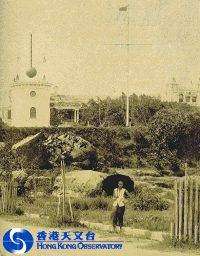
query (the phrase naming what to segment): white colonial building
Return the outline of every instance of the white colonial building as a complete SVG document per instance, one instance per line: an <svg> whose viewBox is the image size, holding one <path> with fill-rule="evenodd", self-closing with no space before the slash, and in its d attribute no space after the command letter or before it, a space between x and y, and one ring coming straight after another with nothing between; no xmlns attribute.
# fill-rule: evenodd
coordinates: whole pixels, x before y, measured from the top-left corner
<svg viewBox="0 0 200 256"><path fill-rule="evenodd" d="M11 89L11 125L18 127L36 127L49 126L50 116L50 89L51 85L46 81L38 82L21 82L17 81L12 84Z"/></svg>
<svg viewBox="0 0 200 256"><path fill-rule="evenodd" d="M162 96L162 101L175 102L186 103L193 106L200 106L200 78L198 84L194 84L191 82L190 84L186 85L182 85L176 82L175 78L173 78L172 83L166 85L165 91L164 92Z"/></svg>
<svg viewBox="0 0 200 256"><path fill-rule="evenodd" d="M44 79L41 81L20 81L18 74L14 82L10 85L9 96L9 105L5 108L1 108L0 112L0 116L4 122L11 126L20 127L41 127L45 126L46 127L50 125L50 93L51 85Z"/></svg>

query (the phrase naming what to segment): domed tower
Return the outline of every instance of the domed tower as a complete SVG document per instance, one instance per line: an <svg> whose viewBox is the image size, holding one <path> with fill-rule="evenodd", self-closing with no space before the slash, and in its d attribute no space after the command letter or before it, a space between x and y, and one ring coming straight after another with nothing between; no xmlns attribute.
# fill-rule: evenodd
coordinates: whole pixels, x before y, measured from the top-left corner
<svg viewBox="0 0 200 256"><path fill-rule="evenodd" d="M31 80L38 74L36 68L32 67L32 34L31 36L31 57L30 68L26 72L27 78L28 76L28 81L21 82L18 77L16 78L11 86L11 125L18 127L41 127L45 126L45 127L50 125L50 92L51 84L47 83L45 75L42 81L35 81Z"/></svg>

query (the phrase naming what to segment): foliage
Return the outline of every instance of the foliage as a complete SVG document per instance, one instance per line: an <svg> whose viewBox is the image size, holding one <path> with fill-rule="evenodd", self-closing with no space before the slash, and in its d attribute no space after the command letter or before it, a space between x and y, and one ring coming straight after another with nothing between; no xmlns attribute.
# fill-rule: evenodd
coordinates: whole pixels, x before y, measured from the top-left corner
<svg viewBox="0 0 200 256"><path fill-rule="evenodd" d="M130 208L126 207L125 216L124 215L125 224L124 222L125 225L130 227L130 226L137 229L144 229L152 231L165 231L169 232L170 228L170 224L173 220L173 211L169 210L160 211L151 209L147 211L142 211L138 209L134 210Z"/></svg>
<svg viewBox="0 0 200 256"><path fill-rule="evenodd" d="M134 94L130 96L130 115L132 124L131 128L125 127L126 97L124 94L120 98L114 100L110 98L103 100L98 99L97 101L91 99L88 104L84 104L80 117L83 124L89 123L98 127L87 127L83 126L73 127L24 128L4 127L4 139L10 147L14 144L28 136L41 132L46 139L50 134L60 133L58 134L69 133L79 136L88 141L96 148L96 155L92 160L91 164L95 170L101 170L105 167L117 167L122 168L131 167L129 168L143 167L143 161L135 160L137 156L141 159L149 159L147 165L153 165L160 170L167 168L172 169L177 172L182 169L182 163L186 161L193 164L199 160L199 140L200 118L197 110L186 104L163 102L157 99L153 99L152 97L143 95L139 97ZM40 146L36 145L32 148L28 147L24 149L27 152L20 152L20 155L27 155L27 159L22 161L23 167L34 169L40 168L51 168L47 163L48 156L45 155L45 151L40 143ZM100 113L101 126L112 125L116 127L101 127L99 121L99 113Z"/></svg>
<svg viewBox="0 0 200 256"><path fill-rule="evenodd" d="M54 226L59 227L63 225L69 225L73 223L78 225L79 221L79 213L77 210L73 208L73 222L72 220L70 212L69 204L67 202L65 205L65 215L63 216L61 212L59 213L61 214L57 215L57 204L53 203L46 204L44 211L49 217L50 215L49 222L50 226ZM63 207L61 203L60 207L60 211L62 211Z"/></svg>
<svg viewBox="0 0 200 256"><path fill-rule="evenodd" d="M161 170L168 166L170 168L175 171L178 171L181 167L181 159L186 161L186 159L194 159L199 160L199 154L200 134L199 136L200 128L200 119L198 113L187 112L174 109L163 109L155 114L148 126L148 138L151 143L151 146L149 156L150 161L152 161L156 167L156 168Z"/></svg>
<svg viewBox="0 0 200 256"><path fill-rule="evenodd" d="M4 122L3 123L1 116L0 119L0 142L3 142L5 133L4 128L5 125Z"/></svg>
<svg viewBox="0 0 200 256"><path fill-rule="evenodd" d="M24 202L26 202L28 204L33 204L35 202L35 198L30 196L30 194L26 193L24 196Z"/></svg>
<svg viewBox="0 0 200 256"><path fill-rule="evenodd" d="M124 126L125 124L125 115L124 102L123 98L113 99L109 98L108 96L105 100L101 100L99 97L97 101L93 100L95 99L90 99L87 104L83 103L82 106L80 113L80 123L86 125L89 123L90 125L99 126L110 126L110 124L115 125L113 126L119 125Z"/></svg>
<svg viewBox="0 0 200 256"><path fill-rule="evenodd" d="M131 203L132 207L134 210L136 209L144 211L154 210L158 210L162 211L163 210L167 210L170 206L169 202L165 201L161 196L157 195L158 194L154 192L149 190L150 189L143 189L135 196Z"/></svg>
<svg viewBox="0 0 200 256"><path fill-rule="evenodd" d="M0 152L0 172L1 180L2 180L6 181L11 180L12 176L12 171L13 171L20 168L22 162L24 158L19 156L18 156L16 152L11 150L10 145L7 144L5 148L1 151Z"/></svg>
<svg viewBox="0 0 200 256"><path fill-rule="evenodd" d="M131 119L134 121L131 123L135 123L143 125L147 125L150 118L158 111L164 107L164 105L159 99L155 99L149 96L145 95L144 94L138 97L138 96L134 94L130 96L130 105Z"/></svg>
<svg viewBox="0 0 200 256"><path fill-rule="evenodd" d="M71 117L69 111L65 109L61 109L51 108L50 111L50 124L51 126L55 126L56 127L65 122L69 119L71 119Z"/></svg>
<svg viewBox="0 0 200 256"><path fill-rule="evenodd" d="M72 201L72 207L76 209L83 210L94 210L98 209L109 210L111 209L113 200L110 198L106 198L102 196L98 196L94 198L88 198L90 197L84 198L80 198Z"/></svg>
<svg viewBox="0 0 200 256"><path fill-rule="evenodd" d="M21 207L17 207L19 208L16 208L15 213L18 215L24 215L24 211Z"/></svg>

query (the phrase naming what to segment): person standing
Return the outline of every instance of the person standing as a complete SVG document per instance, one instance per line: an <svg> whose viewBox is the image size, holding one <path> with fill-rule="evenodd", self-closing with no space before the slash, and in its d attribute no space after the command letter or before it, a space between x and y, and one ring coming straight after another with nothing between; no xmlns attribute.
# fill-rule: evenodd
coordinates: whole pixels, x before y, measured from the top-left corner
<svg viewBox="0 0 200 256"><path fill-rule="evenodd" d="M115 200L113 204L113 209L112 213L113 219L113 226L114 232L115 232L117 224L119 221L120 232L122 231L123 223L123 217L125 210L125 196L126 194L129 198L131 196L129 192L124 188L123 187L123 181L119 181L118 184L118 188L115 188L113 192L113 199Z"/></svg>

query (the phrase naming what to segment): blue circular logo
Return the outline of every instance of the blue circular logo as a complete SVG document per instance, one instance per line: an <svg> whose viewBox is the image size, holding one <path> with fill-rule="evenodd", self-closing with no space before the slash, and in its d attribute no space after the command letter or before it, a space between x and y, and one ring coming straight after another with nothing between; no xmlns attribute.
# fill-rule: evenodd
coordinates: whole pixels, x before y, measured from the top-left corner
<svg viewBox="0 0 200 256"><path fill-rule="evenodd" d="M6 232L3 237L3 245L5 249L9 252L13 254L24 254L27 252L32 248L33 244L33 238L32 234L28 231L24 229L20 228L13 228Z"/></svg>

